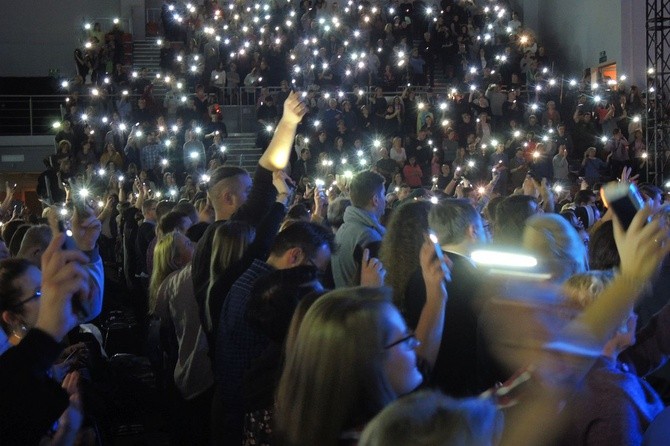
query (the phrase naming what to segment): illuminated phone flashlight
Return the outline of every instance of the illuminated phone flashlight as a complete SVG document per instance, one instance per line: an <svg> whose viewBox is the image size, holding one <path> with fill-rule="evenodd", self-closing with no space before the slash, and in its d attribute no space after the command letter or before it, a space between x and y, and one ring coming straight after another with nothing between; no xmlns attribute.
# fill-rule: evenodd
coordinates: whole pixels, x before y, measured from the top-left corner
<svg viewBox="0 0 670 446"><path fill-rule="evenodd" d="M538 151L534 151L532 155L533 158L538 158L540 157L540 153Z"/></svg>
<svg viewBox="0 0 670 446"><path fill-rule="evenodd" d="M379 148L381 145L381 141L377 139L373 141L373 145L375 148Z"/></svg>
<svg viewBox="0 0 670 446"><path fill-rule="evenodd" d="M602 98L600 97L602 96L596 95L594 98L594 102L600 102Z"/></svg>
<svg viewBox="0 0 670 446"><path fill-rule="evenodd" d="M602 136L600 139L602 143L606 143L608 140L607 136Z"/></svg>
<svg viewBox="0 0 670 446"><path fill-rule="evenodd" d="M59 212L61 214L59 215L65 216L69 213L68 212L67 208L63 208L65 207L61 208Z"/></svg>
<svg viewBox="0 0 670 446"><path fill-rule="evenodd" d="M86 198L89 196L89 190L85 188L82 188L79 193L80 197L85 199Z"/></svg>
<svg viewBox="0 0 670 446"><path fill-rule="evenodd" d="M558 193L562 192L563 188L560 184L556 184L554 187L554 191L557 193Z"/></svg>
<svg viewBox="0 0 670 446"><path fill-rule="evenodd" d="M317 128L321 125L321 122L319 120L315 120L314 123L314 127Z"/></svg>
<svg viewBox="0 0 670 446"><path fill-rule="evenodd" d="M449 125L449 120L443 120L441 124L444 128L445 127Z"/></svg>
<svg viewBox="0 0 670 446"><path fill-rule="evenodd" d="M430 198L430 202L433 204L438 204L439 201L438 198L439 197L433 196Z"/></svg>
<svg viewBox="0 0 670 446"><path fill-rule="evenodd" d="M162 194L161 193L160 191L156 191L155 194L154 194L156 198L160 198Z"/></svg>
<svg viewBox="0 0 670 446"><path fill-rule="evenodd" d="M323 187L325 184L324 180L320 179L315 179L315 185L318 187Z"/></svg>
<svg viewBox="0 0 670 446"><path fill-rule="evenodd" d="M440 110L446 110L447 108L447 104L444 102L439 105Z"/></svg>
<svg viewBox="0 0 670 446"><path fill-rule="evenodd" d="M482 144L481 147L481 149L485 150L487 148L487 144Z"/></svg>
<svg viewBox="0 0 670 446"><path fill-rule="evenodd" d="M81 116L81 120L83 121L87 121L88 119L88 115L86 114L82 114Z"/></svg>
<svg viewBox="0 0 670 446"><path fill-rule="evenodd" d="M484 187L480 187L478 188L478 192L481 196L482 195L486 192L486 188Z"/></svg>
<svg viewBox="0 0 670 446"><path fill-rule="evenodd" d="M177 190L173 188L169 190L169 194L172 198L173 197L177 195Z"/></svg>
<svg viewBox="0 0 670 446"><path fill-rule="evenodd" d="M417 104L417 108L420 110L422 110L425 106L426 105L422 102L420 102Z"/></svg>
<svg viewBox="0 0 670 446"><path fill-rule="evenodd" d="M169 162L168 159L164 158L160 160L162 161L160 162L162 166L168 166Z"/></svg>
<svg viewBox="0 0 670 446"><path fill-rule="evenodd" d="M53 122L52 126L55 130L56 129L60 128L61 124L60 122L56 121L54 122Z"/></svg>
<svg viewBox="0 0 670 446"><path fill-rule="evenodd" d="M61 83L61 87L65 89L69 87L69 82L67 80L63 80Z"/></svg>
<svg viewBox="0 0 670 446"><path fill-rule="evenodd" d="M348 159L346 158L341 158L341 164L346 164L348 163Z"/></svg>
<svg viewBox="0 0 670 446"><path fill-rule="evenodd" d="M202 174L204 175L201 175L201 182L206 183L210 181L210 176L206 174Z"/></svg>
<svg viewBox="0 0 670 446"><path fill-rule="evenodd" d="M549 136L545 135L543 137L542 135L542 140L543 142L547 142L549 140Z"/></svg>
<svg viewBox="0 0 670 446"><path fill-rule="evenodd" d="M433 183L437 183L438 181L438 177L434 177L436 176L432 177L432 181Z"/></svg>
<svg viewBox="0 0 670 446"><path fill-rule="evenodd" d="M640 116L637 115L633 117L633 122L637 123L640 122Z"/></svg>
<svg viewBox="0 0 670 446"><path fill-rule="evenodd" d="M475 162L474 160L470 160L469 162L468 160L468 167L472 168L475 167Z"/></svg>
<svg viewBox="0 0 670 446"><path fill-rule="evenodd" d="M190 152L189 156L191 160L195 160L199 159L199 153L197 151L194 151Z"/></svg>
<svg viewBox="0 0 670 446"><path fill-rule="evenodd" d="M142 131L138 130L135 132L135 136L138 137L142 137L143 135Z"/></svg>
<svg viewBox="0 0 670 446"><path fill-rule="evenodd" d="M499 142L497 139L493 139L492 141L491 139L491 145L494 147L498 146Z"/></svg>
<svg viewBox="0 0 670 446"><path fill-rule="evenodd" d="M538 263L536 258L528 255L488 250L476 250L471 253L471 257L474 262L484 265L499 266L523 268L529 268L537 266Z"/></svg>
<svg viewBox="0 0 670 446"><path fill-rule="evenodd" d="M99 176L104 176L106 173L105 169L101 168L98 171Z"/></svg>
<svg viewBox="0 0 670 446"><path fill-rule="evenodd" d="M102 117L101 121L106 124L106 122L107 124L109 120L108 119L105 115L104 117Z"/></svg>
<svg viewBox="0 0 670 446"><path fill-rule="evenodd" d="M99 208L103 208L104 207L104 203L103 201L99 201L98 200L97 205Z"/></svg>
<svg viewBox="0 0 670 446"><path fill-rule="evenodd" d="M643 159L647 159L648 158L648 154L647 152L643 152L641 155L641 156Z"/></svg>
<svg viewBox="0 0 670 446"><path fill-rule="evenodd" d="M513 135L516 139L517 138L521 136L521 132L517 130L516 132L515 130Z"/></svg>

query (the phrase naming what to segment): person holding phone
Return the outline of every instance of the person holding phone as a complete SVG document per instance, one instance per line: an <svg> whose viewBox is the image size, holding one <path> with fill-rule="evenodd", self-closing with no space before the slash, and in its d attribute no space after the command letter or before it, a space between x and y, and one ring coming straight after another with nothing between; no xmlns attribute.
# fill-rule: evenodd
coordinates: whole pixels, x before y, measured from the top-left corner
<svg viewBox="0 0 670 446"><path fill-rule="evenodd" d="M0 356L0 390L3 396L3 403L0 407L0 441L4 444L36 444L61 417L60 429L55 432L61 438L72 442L81 424L81 405L76 385L77 375L67 375L62 387L48 376L49 370L63 348L61 343L67 333L80 323L80 316L76 310L75 296L91 296L90 275L86 268L89 258L79 250L62 248L68 235L57 232L42 257L41 270L26 261L12 259L0 262L4 284L0 296L3 329L10 330L16 345ZM82 306L87 307L89 302L82 302Z"/></svg>

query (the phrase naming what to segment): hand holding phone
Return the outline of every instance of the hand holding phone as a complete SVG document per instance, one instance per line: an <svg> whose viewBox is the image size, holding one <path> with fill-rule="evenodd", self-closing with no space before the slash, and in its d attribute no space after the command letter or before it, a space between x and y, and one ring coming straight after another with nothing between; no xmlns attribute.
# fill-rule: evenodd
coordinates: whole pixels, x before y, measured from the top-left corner
<svg viewBox="0 0 670 446"><path fill-rule="evenodd" d="M616 214L624 230L627 230L631 223L637 212L644 207L644 202L636 185L632 183L610 183L601 189L601 196L604 204Z"/></svg>
<svg viewBox="0 0 670 446"><path fill-rule="evenodd" d="M428 238L432 245L436 256L440 264L441 269L445 279L447 282L451 282L451 274L450 269L446 262L444 255L437 236L433 230L428 230Z"/></svg>

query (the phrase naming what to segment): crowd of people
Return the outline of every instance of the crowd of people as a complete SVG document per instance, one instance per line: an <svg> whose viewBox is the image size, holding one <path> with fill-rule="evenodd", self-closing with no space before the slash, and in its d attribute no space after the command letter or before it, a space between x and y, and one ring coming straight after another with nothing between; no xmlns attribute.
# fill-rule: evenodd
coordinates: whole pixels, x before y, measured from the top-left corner
<svg viewBox="0 0 670 446"><path fill-rule="evenodd" d="M670 210L664 204L666 192L650 183L651 153L646 152L644 111L657 106L652 85L628 86L624 78L569 81L556 74L542 46L507 4L465 1L372 3L304 1L296 5L205 2L201 5L166 2L163 8L162 74L126 73L122 65L84 72L62 86L70 91L55 139L56 149L36 187L44 209L39 216L15 200L15 186L6 183L0 249L0 387L5 402L0 409L0 443L94 444L115 438L100 401L109 328L103 319L113 310L126 308L138 323L132 339L155 379L164 423L159 429L171 444L316 445L505 444L640 444L670 400L666 378L652 375L670 355L667 295ZM253 173L229 163L223 105L233 103L257 104L258 146L264 150ZM634 217L614 212L600 190L618 181L636 205ZM114 42L93 25L88 45ZM153 96L155 81L169 88L162 101ZM447 86L437 85L436 70L446 74Z"/></svg>

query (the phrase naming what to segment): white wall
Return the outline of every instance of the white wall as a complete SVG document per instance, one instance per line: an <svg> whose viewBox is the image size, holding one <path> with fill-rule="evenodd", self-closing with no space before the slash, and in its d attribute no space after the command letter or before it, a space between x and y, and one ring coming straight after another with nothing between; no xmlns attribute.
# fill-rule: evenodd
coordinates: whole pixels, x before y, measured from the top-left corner
<svg viewBox="0 0 670 446"><path fill-rule="evenodd" d="M0 0L0 76L13 76L22 77L47 76L50 68L59 68L62 75L71 75L75 73L73 51L81 42L83 35L82 26L85 19L122 17L119 0ZM107 30L104 23L103 31Z"/></svg>

